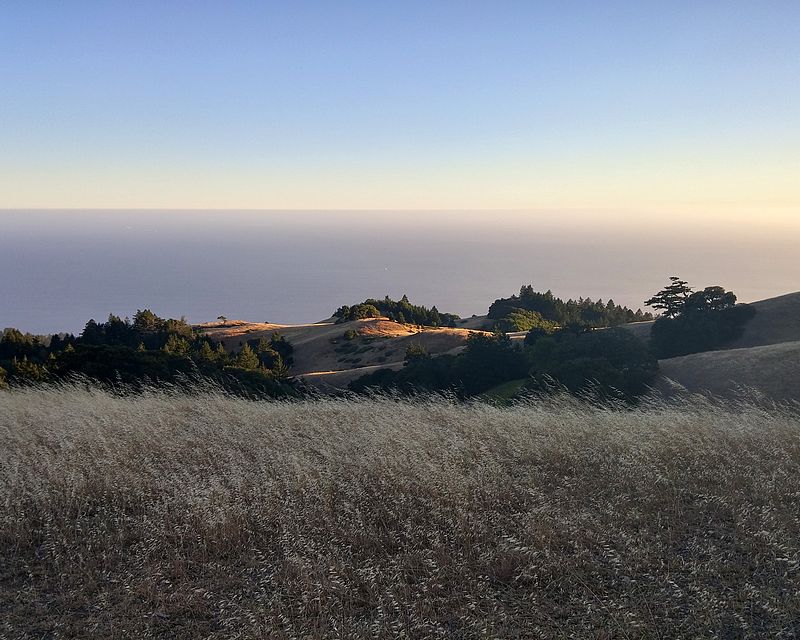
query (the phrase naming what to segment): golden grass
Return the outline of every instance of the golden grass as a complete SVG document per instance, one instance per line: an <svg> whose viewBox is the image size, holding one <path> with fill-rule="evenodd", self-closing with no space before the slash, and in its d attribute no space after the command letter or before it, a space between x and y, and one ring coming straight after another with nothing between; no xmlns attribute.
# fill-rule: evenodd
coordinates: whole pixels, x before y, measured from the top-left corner
<svg viewBox="0 0 800 640"><path fill-rule="evenodd" d="M406 348L413 343L421 344L432 354L449 353L464 346L468 338L475 331L459 328L436 328L398 323L385 318L371 318L338 324L331 322L301 325L275 325L229 321L224 325L211 323L196 326L211 338L222 341L227 349L237 351L243 341L269 337L276 332L285 337L294 347L292 374L304 377L309 384L325 387L345 388L350 381L378 368L402 366ZM360 337L352 343L365 348L357 354L344 354L336 350L342 343L344 333L349 330L357 331ZM358 361L353 363L353 355L357 355Z"/></svg>
<svg viewBox="0 0 800 640"><path fill-rule="evenodd" d="M676 404L650 402L632 410L596 408L568 398L503 408L443 400L346 399L294 402L253 402L213 392L195 396L162 391L126 396L71 385L0 392L0 638L400 638L793 638L800 634L800 426L796 409L717 404L695 397Z"/></svg>

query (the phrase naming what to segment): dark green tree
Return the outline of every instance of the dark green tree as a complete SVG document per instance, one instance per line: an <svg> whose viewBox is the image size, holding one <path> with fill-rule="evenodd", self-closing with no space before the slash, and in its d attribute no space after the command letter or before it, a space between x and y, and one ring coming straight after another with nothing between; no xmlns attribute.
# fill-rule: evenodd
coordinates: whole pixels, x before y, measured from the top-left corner
<svg viewBox="0 0 800 640"><path fill-rule="evenodd" d="M417 361L429 359L431 357L427 348L419 342L413 342L406 348L404 360L406 364Z"/></svg>
<svg viewBox="0 0 800 640"><path fill-rule="evenodd" d="M149 309L145 309L143 310L137 310L137 311L133 318L133 325L137 332L142 333L154 333L162 330L165 322Z"/></svg>
<svg viewBox="0 0 800 640"><path fill-rule="evenodd" d="M549 336L538 335L530 341L526 340L532 365L531 371L534 386L552 378L573 392L580 392L593 386L608 391L615 390L630 399L644 392L657 372L657 362L645 344L628 331L618 328L574 332L563 330Z"/></svg>
<svg viewBox="0 0 800 640"><path fill-rule="evenodd" d="M711 286L689 294L683 299L683 293L673 299L670 314L666 313L654 323L651 333L651 345L654 353L660 358L668 358L717 349L731 342L741 335L746 324L755 315L755 309L747 305L737 305L737 296L719 286Z"/></svg>
<svg viewBox="0 0 800 640"><path fill-rule="evenodd" d="M693 290L686 282L675 276L669 278L670 284L650 298L644 304L658 310L663 310L663 317L673 318L679 315L682 311Z"/></svg>
<svg viewBox="0 0 800 640"><path fill-rule="evenodd" d="M723 288L719 286L711 286L699 291L692 293L686 300L684 307L684 313L695 313L714 312L732 308L736 306L737 297L733 292L727 291Z"/></svg>
<svg viewBox="0 0 800 640"><path fill-rule="evenodd" d="M257 369L260 365L260 361L256 353L251 348L246 342L240 351L237 355L234 361L234 366L244 369Z"/></svg>

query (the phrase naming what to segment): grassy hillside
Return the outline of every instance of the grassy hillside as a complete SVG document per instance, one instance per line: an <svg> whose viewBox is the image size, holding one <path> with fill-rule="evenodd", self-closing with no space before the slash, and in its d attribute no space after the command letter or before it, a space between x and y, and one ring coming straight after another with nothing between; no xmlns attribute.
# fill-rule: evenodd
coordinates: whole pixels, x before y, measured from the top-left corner
<svg viewBox="0 0 800 640"><path fill-rule="evenodd" d="M741 387L749 387L774 400L800 400L800 341L746 348L707 352L663 360L659 364L662 377L674 380L692 392L707 391L720 396L735 397L740 394ZM662 381L659 386L665 390L669 386Z"/></svg>
<svg viewBox="0 0 800 640"><path fill-rule="evenodd" d="M800 341L800 292L756 302L751 305L756 309L756 314L745 327L743 335L727 347L732 348L740 348L776 344L787 342Z"/></svg>
<svg viewBox="0 0 800 640"><path fill-rule="evenodd" d="M745 326L743 336L718 351L712 351L659 361L661 375L656 386L662 391L670 391L669 379L693 392L708 392L724 397L738 398L742 387L749 387L774 400L800 400L800 292L752 303L757 313ZM627 329L643 340L649 339L652 321L625 325Z"/></svg>
<svg viewBox="0 0 800 640"><path fill-rule="evenodd" d="M0 394L0 637L44 637L283 638L555 638L797 637L800 632L800 428L797 414L711 404L645 404L633 410L599 410L568 399L503 409L483 404L451 404L445 401L337 400L289 403L248 401L220 395L185 396L162 393L123 397L77 387L17 389Z"/></svg>
<svg viewBox="0 0 800 640"><path fill-rule="evenodd" d="M222 341L228 349L238 349L241 342L270 336L275 332L285 336L295 348L292 374L303 377L310 383L345 387L350 380L374 369L383 367L396 368L401 366L408 346L415 343L421 344L432 354L446 353L463 346L472 330L424 327L399 323L383 318L372 318L336 324L330 321L305 325L282 325L240 322L215 323L199 326L213 339ZM345 338L346 332L357 332L357 336L350 339Z"/></svg>

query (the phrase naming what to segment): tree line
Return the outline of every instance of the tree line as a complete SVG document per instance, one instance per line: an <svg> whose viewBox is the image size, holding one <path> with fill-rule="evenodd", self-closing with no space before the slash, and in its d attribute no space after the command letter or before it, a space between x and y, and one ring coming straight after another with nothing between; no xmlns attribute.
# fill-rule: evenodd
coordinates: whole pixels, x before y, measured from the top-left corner
<svg viewBox="0 0 800 640"><path fill-rule="evenodd" d="M549 290L543 293L535 291L531 284L520 287L519 295L497 299L489 307L488 318L498 321L496 326L502 330L519 331L550 325L561 326L575 325L590 328L610 327L633 322L652 320L654 316L639 309L635 311L625 306L617 305L611 298L605 303L601 300L594 301L590 298L569 299L565 301L557 297Z"/></svg>
<svg viewBox="0 0 800 640"><path fill-rule="evenodd" d="M590 388L631 400L645 391L657 373L659 359L720 348L740 336L755 309L737 303L736 295L716 285L695 290L678 277L671 277L669 284L644 303L662 313L653 323L650 340L641 340L617 325L654 317L613 303L583 299L562 301L551 292L536 293L530 285L521 288L519 295L494 301L488 315L496 321L494 333L473 333L461 354L433 357L419 345L409 346L404 367L398 371L383 369L352 382L350 390L393 389L403 392L446 391L468 398L511 380L521 380L525 389L538 389L554 383L579 394ZM105 322L88 321L78 337L68 334L38 336L7 328L0 338L0 387L10 382L38 382L63 379L76 374L107 382L137 383L208 378L235 392L266 397L299 395L299 387L290 377L294 347L277 333L265 338L241 341L238 350L229 351L182 319L164 319L147 309L138 311L131 320L111 314ZM387 296L382 300L369 299L359 305L340 307L335 314L338 322L367 317L386 316L396 321L433 326L454 326L458 316L411 304L406 296L396 302ZM527 331L524 341L513 343L507 331Z"/></svg>
<svg viewBox="0 0 800 640"><path fill-rule="evenodd" d="M131 320L111 314L105 322L88 321L80 335L64 334L37 336L14 329L5 329L0 340L0 384L11 382L38 382L63 379L77 374L108 383L140 384L146 381L184 381L201 378L210 379L235 392L269 396L297 395L297 391L289 379L293 348L282 336L274 334L268 339L252 340L241 343L240 348L232 352L227 351L221 342L215 341L194 328L183 319L164 319L147 309L138 311Z"/></svg>
<svg viewBox="0 0 800 640"><path fill-rule="evenodd" d="M411 304L407 296L403 295L399 301L393 300L387 295L383 300L369 299L355 305L343 305L336 310L333 315L338 323L369 318L386 317L394 321L406 324L414 324L435 327L455 327L457 322L460 318L457 314L439 312L436 306L429 308L424 306Z"/></svg>
<svg viewBox="0 0 800 640"><path fill-rule="evenodd" d="M501 331L470 334L463 351L456 355L431 356L418 345L409 347L404 368L398 370L382 369L353 381L348 388L353 391L394 390L406 393L416 393L421 391L448 392L464 398L481 394L505 382L524 379L524 387L530 390L549 388L555 383L573 392L581 393L591 389L631 401L644 392L657 373L657 361L646 345L629 332L619 329L597 331L579 328L546 330L536 329L528 333L522 345L515 345L510 337Z"/></svg>

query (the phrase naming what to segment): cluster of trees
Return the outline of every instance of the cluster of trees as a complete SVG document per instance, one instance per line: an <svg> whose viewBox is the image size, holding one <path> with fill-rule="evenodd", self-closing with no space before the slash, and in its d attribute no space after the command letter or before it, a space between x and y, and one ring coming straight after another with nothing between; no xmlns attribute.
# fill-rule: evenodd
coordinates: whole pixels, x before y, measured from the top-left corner
<svg viewBox="0 0 800 640"><path fill-rule="evenodd" d="M49 338L44 336L38 336L28 333L23 333L13 328L5 328L0 337L0 387L5 386L8 381L20 376L33 381L43 381L48 375L44 363L50 360L50 354L48 348Z"/></svg>
<svg viewBox="0 0 800 640"><path fill-rule="evenodd" d="M475 333L469 338L465 350L457 355L444 355L432 357L419 345L411 345L406 354L406 364L401 370L382 369L351 382L349 389L358 392L373 389L394 389L404 392L431 391L452 391L465 397L477 394L513 376L519 378L525 374L525 362L520 351L514 348L509 337L498 332L492 335Z"/></svg>
<svg viewBox="0 0 800 640"><path fill-rule="evenodd" d="M618 391L626 398L633 398L645 392L659 370L657 360L646 344L629 331L619 328L596 330L578 328L561 330L548 334L538 331L529 332L525 340L525 349L531 364L529 386L534 387L545 385L552 379L573 392L580 392L589 387Z"/></svg>
<svg viewBox="0 0 800 640"><path fill-rule="evenodd" d="M650 342L642 341L631 332L613 325L649 319L653 316L608 302L584 300L562 302L550 292L536 293L530 286L522 288L519 296L497 300L490 309L489 317L498 320L494 335L475 334L470 337L464 350L460 355L432 357L419 345L412 345L406 354L405 366L400 371L380 370L354 381L349 388L355 391L374 389L394 389L404 392L447 390L466 397L482 393L506 382L526 378L523 387L538 388L556 383L574 392L606 390L630 399L644 392L657 373L657 358L665 358L718 348L738 337L755 310L747 305L737 305L736 295L716 285L695 291L683 280L672 276L669 285L644 303L663 313L653 325ZM517 349L504 331L528 330L523 346Z"/></svg>
<svg viewBox="0 0 800 640"><path fill-rule="evenodd" d="M272 396L297 395L289 377L293 348L284 338L276 334L269 339L253 340L242 344L238 352L229 353L222 344L195 330L183 319L178 320L160 318L149 310L140 310L130 319L112 315L104 322L89 321L80 335L60 334L48 337L24 334L15 329L6 329L0 339L0 365L3 382L37 382L60 379L77 373L101 381L135 384L150 380L168 381L187 380L200 376L217 381L224 387L236 392Z"/></svg>
<svg viewBox="0 0 800 640"><path fill-rule="evenodd" d="M458 315L439 312L436 306L429 308L418 305L412 305L405 294L399 301L392 300L388 295L383 300L367 299L362 303L351 306L345 305L336 310L334 314L338 322L342 322L375 317L386 317L397 322L435 327L456 327L456 322L460 319Z"/></svg>
<svg viewBox="0 0 800 640"><path fill-rule="evenodd" d="M350 384L350 389L357 392L378 389L404 392L433 391L448 391L464 397L480 394L511 380L527 379L525 386L532 389L548 386L555 382L574 392L600 389L613 395L631 400L645 391L657 372L657 362L644 343L625 330L594 330L577 327L551 330L536 328L529 332L522 347L518 349L506 333L497 331L492 334L476 333L471 335L462 354L431 357L420 345L412 345L407 352L405 366L397 371L383 369L362 377Z"/></svg>
<svg viewBox="0 0 800 640"><path fill-rule="evenodd" d="M716 349L734 340L742 334L745 324L755 315L755 309L749 305L737 304L737 298L735 294L719 286L712 286L696 291L684 281L674 275L667 286L644 303L663 312L653 325L651 336L652 351L660 358L668 358Z"/></svg>
<svg viewBox="0 0 800 640"><path fill-rule="evenodd" d="M536 292L531 285L521 286L519 294L497 300L489 307L488 318L498 321L496 327L506 331L519 331L528 330L546 323L562 327L572 325L592 328L609 327L632 322L653 320L652 314L644 312L640 309L635 312L627 307L617 305L610 299L605 303L601 300L593 301L589 298L565 301L557 297L549 290L544 293ZM534 316L528 314L539 314Z"/></svg>

